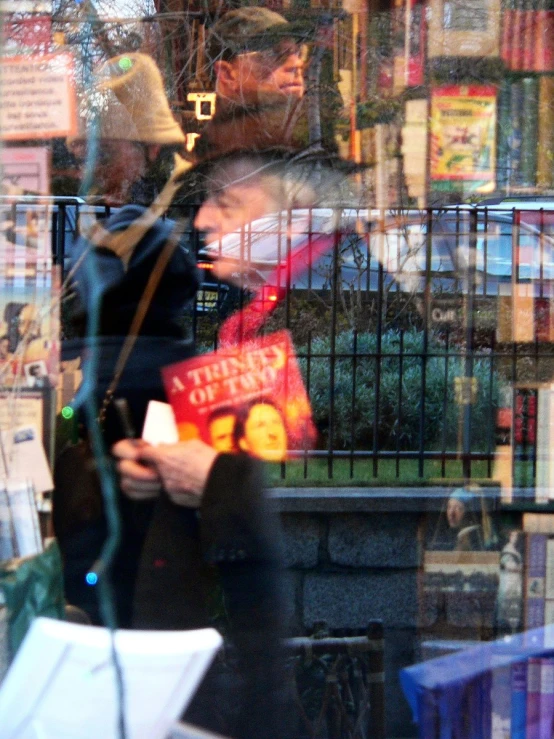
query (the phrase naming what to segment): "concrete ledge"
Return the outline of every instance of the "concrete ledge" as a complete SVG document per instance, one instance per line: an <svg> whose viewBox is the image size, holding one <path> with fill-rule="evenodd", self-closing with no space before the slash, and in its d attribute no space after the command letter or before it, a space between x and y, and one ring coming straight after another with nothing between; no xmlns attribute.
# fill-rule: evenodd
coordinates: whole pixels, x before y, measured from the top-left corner
<svg viewBox="0 0 554 739"><path fill-rule="evenodd" d="M280 512L332 513L339 512L364 513L387 512L417 512L440 511L442 505L454 486L440 486L435 487L342 487L300 487L292 488L276 487L268 491L276 510ZM500 499L500 488L485 488L484 494L494 507Z"/></svg>

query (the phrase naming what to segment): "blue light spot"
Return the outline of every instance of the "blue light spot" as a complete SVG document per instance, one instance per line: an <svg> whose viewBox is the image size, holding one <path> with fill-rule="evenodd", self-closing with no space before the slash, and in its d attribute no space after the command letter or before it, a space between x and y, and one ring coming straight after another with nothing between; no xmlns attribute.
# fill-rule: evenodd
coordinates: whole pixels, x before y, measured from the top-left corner
<svg viewBox="0 0 554 739"><path fill-rule="evenodd" d="M87 573L85 579L88 585L93 586L97 584L98 580L98 576L94 571L93 573L92 571Z"/></svg>

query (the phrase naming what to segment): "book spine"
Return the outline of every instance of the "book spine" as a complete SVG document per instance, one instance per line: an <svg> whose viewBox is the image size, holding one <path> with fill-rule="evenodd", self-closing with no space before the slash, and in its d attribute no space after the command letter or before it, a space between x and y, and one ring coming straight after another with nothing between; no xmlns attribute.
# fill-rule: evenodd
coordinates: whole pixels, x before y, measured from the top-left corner
<svg viewBox="0 0 554 739"><path fill-rule="evenodd" d="M537 157L538 115L539 91L539 80L535 77L527 77L522 80L523 96L523 101L521 132L521 147L520 184L526 186L534 186L536 181Z"/></svg>
<svg viewBox="0 0 554 739"><path fill-rule="evenodd" d="M514 0L514 9L512 15L512 29L510 62L509 66L511 70L518 71L522 69L523 61L523 11L524 0Z"/></svg>
<svg viewBox="0 0 554 739"><path fill-rule="evenodd" d="M528 662L527 685L526 722L526 739L540 739L540 725L541 673L541 668L542 658L529 658Z"/></svg>
<svg viewBox="0 0 554 739"><path fill-rule="evenodd" d="M526 714L527 692L527 675L528 667L526 662L515 663L511 667L511 720L510 725L511 735L511 739L525 739L526 731Z"/></svg>
<svg viewBox="0 0 554 739"><path fill-rule="evenodd" d="M515 392L514 437L514 486L524 488L534 486L535 482L535 466L537 403L537 389L517 388Z"/></svg>
<svg viewBox="0 0 554 739"><path fill-rule="evenodd" d="M522 132L523 96L523 87L520 80L511 84L510 115L509 162L510 177L509 180L511 186L517 185L520 178L521 156Z"/></svg>
<svg viewBox="0 0 554 739"><path fill-rule="evenodd" d="M439 735L439 727L440 723L439 716L439 712L434 693L429 690L425 690L418 696L418 713L420 718L419 723L419 736L428 739L438 739Z"/></svg>
<svg viewBox="0 0 554 739"><path fill-rule="evenodd" d="M504 503L513 503L513 457L512 436L513 414L513 393L507 389L500 392L499 405L496 416L495 437L495 457L493 474L495 479L499 481L501 486L501 498ZM502 302L502 297L506 298L504 311L499 305L499 317L498 322L500 335L502 315L509 324L509 328L504 327L504 334L511 337L511 299L507 296L501 296L498 301Z"/></svg>
<svg viewBox="0 0 554 739"><path fill-rule="evenodd" d="M511 70L512 40L514 16L514 0L506 0L503 4L501 39L500 48L501 58L507 68Z"/></svg>
<svg viewBox="0 0 554 739"><path fill-rule="evenodd" d="M540 503L547 502L549 495L550 455L551 430L550 426L551 402L552 398L550 388L545 387L538 390L537 418L536 472L535 479L535 500ZM544 514L524 514L524 517L536 515L540 516ZM540 524L540 520L534 520L534 525ZM526 527L525 531L531 531L532 529ZM547 533L542 531L536 533Z"/></svg>
<svg viewBox="0 0 554 739"><path fill-rule="evenodd" d="M554 5L552 0L541 0L541 5L537 13L535 28L535 43L533 59L533 70L539 72L545 72L554 71Z"/></svg>
<svg viewBox="0 0 554 739"><path fill-rule="evenodd" d="M492 670L491 679L491 739L510 739L511 735L511 691L512 673L511 666L498 667Z"/></svg>
<svg viewBox="0 0 554 739"><path fill-rule="evenodd" d="M525 591L525 629L532 629L544 626L546 562L547 536L543 534L528 534L527 539Z"/></svg>
<svg viewBox="0 0 554 739"><path fill-rule="evenodd" d="M545 624L552 623L551 618L554 607L554 538L550 537L547 539L546 550L546 561L545 584Z"/></svg>
<svg viewBox="0 0 554 739"><path fill-rule="evenodd" d="M504 79L499 90L498 101L498 139L497 162L497 183L499 188L506 188L509 182L510 142L510 109L511 85L509 80Z"/></svg>
<svg viewBox="0 0 554 739"><path fill-rule="evenodd" d="M481 698L480 703L480 725L478 731L475 735L475 739L492 739L492 726L491 722L492 706L492 688L493 674L491 670L487 670L481 677L479 689Z"/></svg>
<svg viewBox="0 0 554 739"><path fill-rule="evenodd" d="M523 12L522 35L522 64L521 69L524 71L532 71L534 63L534 51L536 27L536 16L538 8L538 4L539 0L527 0L525 3L525 8Z"/></svg>
<svg viewBox="0 0 554 739"><path fill-rule="evenodd" d="M543 188L553 188L554 182L554 76L542 76L539 81L538 135L537 146L537 186ZM546 340L551 341L550 330Z"/></svg>
<svg viewBox="0 0 554 739"><path fill-rule="evenodd" d="M537 297L534 302L535 340L539 342L550 341L550 298ZM538 178L538 169L539 163L538 161L537 172L537 180ZM537 154L538 160L540 160L539 154ZM540 114L539 116L539 127L540 125Z"/></svg>
<svg viewBox="0 0 554 739"><path fill-rule="evenodd" d="M486 671L479 677L473 680L467 685L466 692L466 711L462 711L454 731L463 732L459 735L467 736L468 739L488 739L491 735L491 698L492 676L491 671Z"/></svg>
<svg viewBox="0 0 554 739"><path fill-rule="evenodd" d="M552 739L552 726L554 715L554 658L541 658L541 676L539 716L539 739Z"/></svg>

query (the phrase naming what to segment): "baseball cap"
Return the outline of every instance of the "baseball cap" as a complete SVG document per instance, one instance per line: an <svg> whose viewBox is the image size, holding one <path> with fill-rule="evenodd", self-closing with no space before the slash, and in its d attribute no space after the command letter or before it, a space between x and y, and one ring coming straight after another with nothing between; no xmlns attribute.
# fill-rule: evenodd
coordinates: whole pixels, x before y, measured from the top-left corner
<svg viewBox="0 0 554 739"><path fill-rule="evenodd" d="M300 43L307 42L313 34L313 30L304 21L290 22L281 15L264 7L242 7L227 12L211 27L208 39L206 52L210 65L219 60L229 59L241 53L270 49L284 39L293 39Z"/></svg>

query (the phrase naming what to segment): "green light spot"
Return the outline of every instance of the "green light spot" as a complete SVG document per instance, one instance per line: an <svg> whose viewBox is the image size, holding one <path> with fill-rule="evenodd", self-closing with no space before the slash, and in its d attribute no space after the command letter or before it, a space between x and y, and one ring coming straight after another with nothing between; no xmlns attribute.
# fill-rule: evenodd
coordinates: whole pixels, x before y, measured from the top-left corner
<svg viewBox="0 0 554 739"><path fill-rule="evenodd" d="M128 71L133 66L133 62L132 61L129 57L125 56L119 60L118 65L122 71Z"/></svg>
<svg viewBox="0 0 554 739"><path fill-rule="evenodd" d="M70 406L66 406L62 408L61 413L62 417L67 420L71 419L74 415L74 409Z"/></svg>

